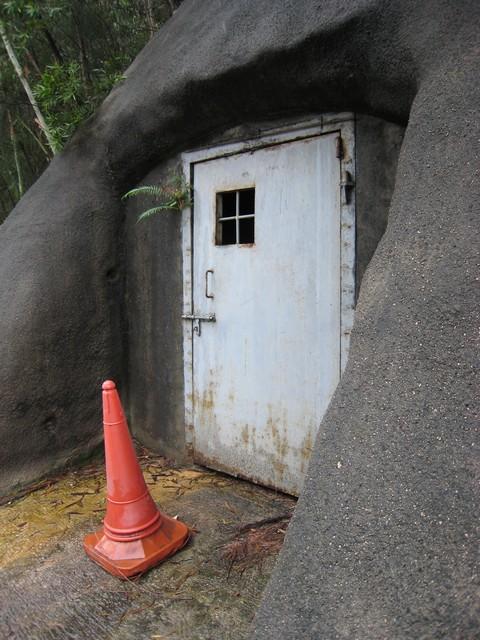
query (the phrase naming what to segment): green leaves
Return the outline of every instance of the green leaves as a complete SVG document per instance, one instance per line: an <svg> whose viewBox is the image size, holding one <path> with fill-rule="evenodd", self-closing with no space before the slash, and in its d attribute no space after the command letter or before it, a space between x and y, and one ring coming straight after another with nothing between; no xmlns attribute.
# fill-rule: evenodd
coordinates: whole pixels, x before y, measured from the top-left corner
<svg viewBox="0 0 480 640"><path fill-rule="evenodd" d="M90 74L91 86L86 86L81 66L77 61L62 63L55 63L47 66L33 90L57 145L60 149L67 142L79 124L92 115L100 100L123 76L117 73L105 74L102 69L93 69Z"/></svg>
<svg viewBox="0 0 480 640"><path fill-rule="evenodd" d="M144 185L133 189L129 191L122 196L122 200L134 197L143 196L149 196L161 201L156 206L152 207L141 213L137 220L137 223L158 213L168 210L180 211L186 207L191 206L190 190L190 186L181 175L172 175L165 186L151 185Z"/></svg>
<svg viewBox="0 0 480 640"><path fill-rule="evenodd" d="M139 217L137 221L138 222L139 222L157 213L159 213L169 209L178 210L176 206L170 205L166 203L162 205L154 207L143 212Z"/></svg>
<svg viewBox="0 0 480 640"><path fill-rule="evenodd" d="M50 20L54 20L61 12L65 10L65 1L59 0L48 0L41 3L28 0L4 0L0 2L0 18L4 23L10 37L14 43L16 48L20 49L27 46L35 37L37 32L46 27Z"/></svg>
<svg viewBox="0 0 480 640"><path fill-rule="evenodd" d="M161 187L154 185L146 185L139 187L135 188L129 191L122 196L122 199L125 199L142 195L150 195L156 197L161 197L165 191Z"/></svg>
<svg viewBox="0 0 480 640"><path fill-rule="evenodd" d="M18 199L16 161L24 178L25 188L29 187L45 168L45 164L52 156L50 149L60 150L68 141L78 126L93 113L113 87L124 79L124 71L152 34L171 14L168 0L154 2L143 0L0 0L0 21L17 56L20 70L29 86L41 112L52 143L45 138L45 132L20 80L0 39L0 173L0 224ZM10 132L7 111L11 113L16 135L16 160Z"/></svg>

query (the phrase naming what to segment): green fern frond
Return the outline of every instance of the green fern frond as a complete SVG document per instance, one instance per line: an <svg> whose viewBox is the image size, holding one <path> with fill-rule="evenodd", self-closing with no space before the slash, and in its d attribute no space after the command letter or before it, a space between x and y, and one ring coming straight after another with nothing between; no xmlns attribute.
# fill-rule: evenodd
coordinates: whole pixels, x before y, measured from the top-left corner
<svg viewBox="0 0 480 640"><path fill-rule="evenodd" d="M155 206L145 211L138 217L137 222L145 219L155 214L166 210L181 211L186 207L191 205L190 184L185 180L183 176L176 175L171 177L169 181L163 186L153 185L144 185L130 190L122 196L122 200L133 197L142 196L149 196L161 201Z"/></svg>
<svg viewBox="0 0 480 640"><path fill-rule="evenodd" d="M165 204L151 208L145 211L138 217L137 222L137 223L153 215L162 211L169 210L176 210L176 206L173 206L168 203L165 203Z"/></svg>
<svg viewBox="0 0 480 640"><path fill-rule="evenodd" d="M158 197L162 196L164 192L164 188L154 185L146 185L139 187L135 188L129 191L122 196L122 199L126 199L131 197L135 197L141 195L149 195L153 196Z"/></svg>

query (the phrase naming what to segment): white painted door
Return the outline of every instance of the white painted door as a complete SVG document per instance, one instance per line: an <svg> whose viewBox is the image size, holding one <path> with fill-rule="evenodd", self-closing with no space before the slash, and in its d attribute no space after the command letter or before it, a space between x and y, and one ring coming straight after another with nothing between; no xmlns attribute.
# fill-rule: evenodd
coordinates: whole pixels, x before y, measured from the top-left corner
<svg viewBox="0 0 480 640"><path fill-rule="evenodd" d="M200 322L200 334L193 332L193 399L194 455L197 462L294 494L300 491L317 429L340 377L340 162L336 155L334 133L197 163L194 167L193 293L194 314L205 316L215 313L216 322Z"/></svg>

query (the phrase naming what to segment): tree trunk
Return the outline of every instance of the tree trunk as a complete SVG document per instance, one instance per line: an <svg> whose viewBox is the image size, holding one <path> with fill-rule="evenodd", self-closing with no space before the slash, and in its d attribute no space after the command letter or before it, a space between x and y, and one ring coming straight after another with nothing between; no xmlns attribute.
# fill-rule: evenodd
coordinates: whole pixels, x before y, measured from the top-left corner
<svg viewBox="0 0 480 640"><path fill-rule="evenodd" d="M75 5L72 9L72 16L74 24L75 32L79 53L80 63L80 67L83 84L88 88L91 84L91 79L86 48L85 41L82 34L82 27L81 4L75 2Z"/></svg>
<svg viewBox="0 0 480 640"><path fill-rule="evenodd" d="M21 139L19 139L18 141L17 139L19 149L22 153L22 155L25 160L25 162L28 167L30 177L35 177L35 170L31 163L29 151L26 148Z"/></svg>
<svg viewBox="0 0 480 640"><path fill-rule="evenodd" d="M26 50L26 54L31 64L39 76L41 76L41 70L34 52L32 48L32 51Z"/></svg>
<svg viewBox="0 0 480 640"><path fill-rule="evenodd" d="M53 54L57 63L62 64L63 62L63 58L62 54L53 37L51 33L47 27L43 27L43 32L49 44Z"/></svg>
<svg viewBox="0 0 480 640"><path fill-rule="evenodd" d="M56 151L56 145L53 137L40 110L28 81L25 76L11 44L8 38L5 28L4 23L0 20L0 35L2 39L9 58L20 81L26 93L30 103L35 113L37 123L42 130L46 137L49 145L54 155Z"/></svg>
<svg viewBox="0 0 480 640"><path fill-rule="evenodd" d="M176 9L175 5L173 0L167 0L167 2L169 6L171 13L172 16L173 14Z"/></svg>
<svg viewBox="0 0 480 640"><path fill-rule="evenodd" d="M0 177L4 185L4 192L7 194L12 206L12 208L16 205L16 201L11 191L7 181L4 176L0 173Z"/></svg>
<svg viewBox="0 0 480 640"><path fill-rule="evenodd" d="M16 172L17 178L17 183L18 197L21 198L24 192L24 187L23 178L20 165L18 153L18 148L15 130L12 117L10 112L8 109L7 114L9 123L9 127L10 137L12 145Z"/></svg>
<svg viewBox="0 0 480 640"><path fill-rule="evenodd" d="M43 143L39 136L37 136L35 132L22 120L20 120L20 123L33 138L36 142L48 161L52 160L51 159L51 155L50 157L48 150Z"/></svg>
<svg viewBox="0 0 480 640"><path fill-rule="evenodd" d="M144 0L145 11L148 27L150 33L150 37L152 37L156 30L157 26L154 19L153 13L152 4L151 0Z"/></svg>

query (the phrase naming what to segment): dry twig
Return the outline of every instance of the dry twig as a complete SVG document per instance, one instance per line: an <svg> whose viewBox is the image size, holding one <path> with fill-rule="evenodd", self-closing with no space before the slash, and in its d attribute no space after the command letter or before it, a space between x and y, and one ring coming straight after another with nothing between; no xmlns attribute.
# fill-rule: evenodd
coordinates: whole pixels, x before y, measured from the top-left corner
<svg viewBox="0 0 480 640"><path fill-rule="evenodd" d="M281 515L237 528L237 536L221 548L221 554L228 566L228 576L234 567L241 572L248 568L255 566L261 567L263 561L267 556L278 553L282 547L286 530L291 513L286 513ZM283 523L279 528L279 522Z"/></svg>

